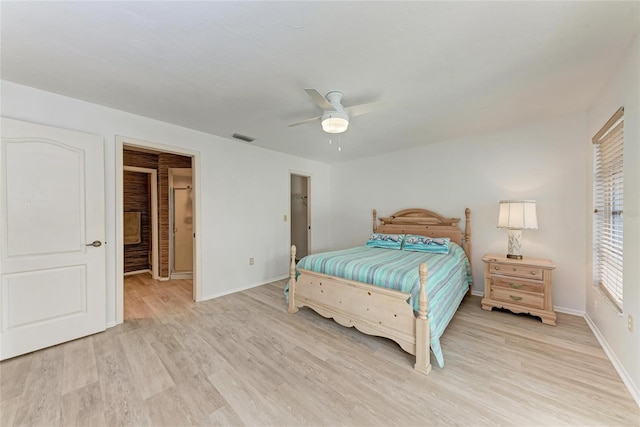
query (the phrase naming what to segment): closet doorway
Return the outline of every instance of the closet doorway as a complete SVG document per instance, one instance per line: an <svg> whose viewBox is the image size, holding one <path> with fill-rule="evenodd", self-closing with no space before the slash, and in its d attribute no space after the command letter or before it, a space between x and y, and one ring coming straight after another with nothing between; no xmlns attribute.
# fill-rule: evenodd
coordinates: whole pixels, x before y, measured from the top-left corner
<svg viewBox="0 0 640 427"><path fill-rule="evenodd" d="M290 236L291 244L296 246L296 262L310 253L311 235L310 212L310 184L311 176L291 172L290 176Z"/></svg>
<svg viewBox="0 0 640 427"><path fill-rule="evenodd" d="M190 150L122 137L116 137L116 231L117 235L116 248L116 325L125 320L125 295L127 295L127 318L138 316L145 311L143 301L154 313L161 307L156 304L159 300L170 312L173 298L182 304L203 299L200 283L199 230L199 152ZM138 256L141 267L132 270L125 280L125 276L132 268L129 256L134 248L139 250ZM138 202L132 204L130 191L125 191L127 186L141 189L137 196ZM174 234L178 222L189 226L185 233L181 236ZM175 203L190 207L188 212L175 209ZM154 231L156 235L156 244L143 244L147 240L153 240ZM149 259L148 268L144 269L145 256ZM150 200L155 190L155 201ZM177 249L174 245L180 245L183 249ZM153 290L157 295L147 294ZM152 236L146 239L147 234Z"/></svg>
<svg viewBox="0 0 640 427"><path fill-rule="evenodd" d="M123 181L123 214L124 266L124 275L134 275L150 271L154 280L159 280L158 257L158 224L157 169L129 166L124 166Z"/></svg>

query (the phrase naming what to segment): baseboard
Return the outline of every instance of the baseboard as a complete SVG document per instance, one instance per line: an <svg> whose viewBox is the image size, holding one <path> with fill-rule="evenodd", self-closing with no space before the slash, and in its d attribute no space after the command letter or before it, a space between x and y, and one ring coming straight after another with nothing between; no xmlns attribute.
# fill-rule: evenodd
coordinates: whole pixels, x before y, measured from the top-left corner
<svg viewBox="0 0 640 427"><path fill-rule="evenodd" d="M193 277L193 273L191 272L186 272L182 273L178 272L180 273L171 273L170 275L170 279L173 280L185 280L192 279Z"/></svg>
<svg viewBox="0 0 640 427"><path fill-rule="evenodd" d="M557 312L573 315L581 317L584 317L586 313L582 310L578 310L564 307L557 306L553 306L554 310Z"/></svg>
<svg viewBox="0 0 640 427"><path fill-rule="evenodd" d="M484 297L484 292L479 290L472 290L471 294L474 296Z"/></svg>
<svg viewBox="0 0 640 427"><path fill-rule="evenodd" d="M206 296L205 296L200 300L203 301L220 297L242 291L246 290L276 281L286 279L290 276L288 274L286 275L280 276L263 281L250 284L241 288L238 288ZM283 298L284 300L284 293Z"/></svg>
<svg viewBox="0 0 640 427"><path fill-rule="evenodd" d="M584 318L590 328L616 370L638 406L640 407L640 388L633 381L613 351L608 344L604 337L600 332L595 324L589 316L587 312L584 316Z"/></svg>
<svg viewBox="0 0 640 427"><path fill-rule="evenodd" d="M150 273L151 275L151 270L149 269L142 269L144 270L140 270L129 272L124 273L124 277L125 276L135 275L145 273Z"/></svg>

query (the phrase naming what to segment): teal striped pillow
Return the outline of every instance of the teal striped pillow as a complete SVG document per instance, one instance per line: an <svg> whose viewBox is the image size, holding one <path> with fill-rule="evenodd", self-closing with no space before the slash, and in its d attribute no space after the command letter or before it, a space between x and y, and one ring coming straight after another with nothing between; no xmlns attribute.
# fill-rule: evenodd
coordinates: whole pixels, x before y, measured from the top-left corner
<svg viewBox="0 0 640 427"><path fill-rule="evenodd" d="M401 249L403 241L405 234L393 234L371 233L369 240L365 244L366 247L374 247L392 249Z"/></svg>
<svg viewBox="0 0 640 427"><path fill-rule="evenodd" d="M449 250L450 238L434 238L425 236L413 235L406 235L402 249L402 250L435 253L448 254Z"/></svg>

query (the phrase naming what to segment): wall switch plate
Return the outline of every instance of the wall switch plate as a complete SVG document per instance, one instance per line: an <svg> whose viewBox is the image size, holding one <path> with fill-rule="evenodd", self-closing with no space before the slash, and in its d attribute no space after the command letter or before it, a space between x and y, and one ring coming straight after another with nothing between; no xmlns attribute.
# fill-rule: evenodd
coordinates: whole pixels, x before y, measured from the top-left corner
<svg viewBox="0 0 640 427"><path fill-rule="evenodd" d="M254 258L252 257L250 258L249 259L249 265L254 265Z"/></svg>
<svg viewBox="0 0 640 427"><path fill-rule="evenodd" d="M628 328L631 333L633 333L633 317L630 313L628 316Z"/></svg>

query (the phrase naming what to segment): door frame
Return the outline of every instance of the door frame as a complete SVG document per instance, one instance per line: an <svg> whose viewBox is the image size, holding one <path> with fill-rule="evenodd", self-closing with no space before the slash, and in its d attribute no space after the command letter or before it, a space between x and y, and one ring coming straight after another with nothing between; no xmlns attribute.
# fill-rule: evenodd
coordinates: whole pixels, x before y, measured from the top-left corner
<svg viewBox="0 0 640 427"><path fill-rule="evenodd" d="M159 260L158 254L159 249L158 240L158 211L157 204L158 198L157 189L158 185L157 178L157 171L153 169L129 166L123 166L123 171L127 171L139 173L145 173L150 175L150 200L151 234L152 260L151 258L152 267L151 272L154 280L159 280L158 266Z"/></svg>
<svg viewBox="0 0 640 427"><path fill-rule="evenodd" d="M194 251L193 286L192 295L196 302L202 300L201 271L201 219L200 208L201 200L200 181L200 152L193 150L141 140L124 136L116 135L115 148L115 181L116 205L115 219L116 233L116 296L115 300L116 306L116 325L124 322L124 275L123 222L123 174L124 170L123 157L123 150L125 145L139 148L191 157L193 174L192 183L194 195Z"/></svg>
<svg viewBox="0 0 640 427"><path fill-rule="evenodd" d="M289 211L289 225L288 229L289 235L289 248L292 244L291 225L292 218L291 211L291 179L292 175L301 176L307 178L307 253L312 254L312 229L313 231L312 222L312 199L311 194L312 186L311 188L312 174L310 173L290 169L288 177L288 189Z"/></svg>

